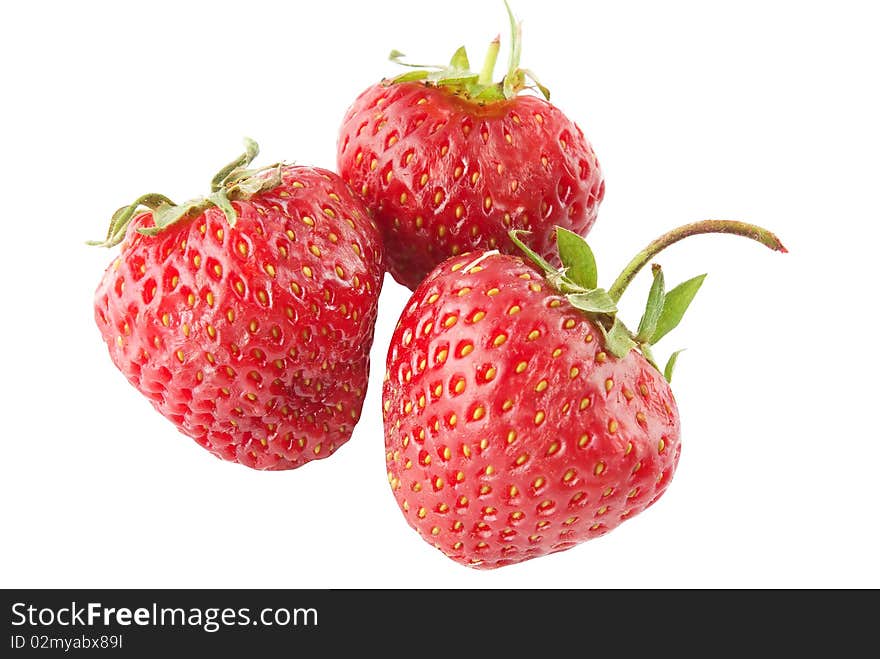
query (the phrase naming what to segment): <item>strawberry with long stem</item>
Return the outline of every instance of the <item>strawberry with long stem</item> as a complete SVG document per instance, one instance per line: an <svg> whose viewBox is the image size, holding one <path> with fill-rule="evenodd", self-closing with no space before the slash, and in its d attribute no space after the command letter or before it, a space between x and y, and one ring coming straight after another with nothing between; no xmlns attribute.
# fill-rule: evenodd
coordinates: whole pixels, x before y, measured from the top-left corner
<svg viewBox="0 0 880 659"><path fill-rule="evenodd" d="M678 465L681 447L679 411L669 383L676 354L667 362L665 378L650 355L654 345L678 324L704 279L699 276L667 291L660 266L652 267L653 279L644 314L634 330L617 318L617 303L634 277L666 247L690 235L721 232L751 238L776 251L787 251L775 235L755 225L718 220L687 225L665 234L638 253L608 289L599 289L595 257L584 239L563 228L556 229L561 268L554 267L513 233L510 239L523 250L526 259L485 250L454 257L440 264L418 287L404 311L389 346L383 401L388 477L394 495L408 523L427 541L458 562L471 567L495 568L564 550L605 534L655 503L667 489Z"/></svg>

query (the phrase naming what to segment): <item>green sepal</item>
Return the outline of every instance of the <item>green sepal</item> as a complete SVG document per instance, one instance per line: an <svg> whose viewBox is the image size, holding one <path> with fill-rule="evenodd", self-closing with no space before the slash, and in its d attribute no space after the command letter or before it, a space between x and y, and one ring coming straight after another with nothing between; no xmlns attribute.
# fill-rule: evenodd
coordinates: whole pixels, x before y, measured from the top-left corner
<svg viewBox="0 0 880 659"><path fill-rule="evenodd" d="M138 233L147 236L153 236L157 235L162 231L178 222L192 213L205 209L205 199L200 198L188 201L180 205L163 205L153 211L153 226L149 227L141 227L137 229Z"/></svg>
<svg viewBox="0 0 880 659"><path fill-rule="evenodd" d="M471 99L478 102L492 102L502 100L503 96L497 85L483 87L473 92L470 96Z"/></svg>
<svg viewBox="0 0 880 659"><path fill-rule="evenodd" d="M631 334L622 322L615 318L613 323L610 329L605 330L601 324L597 325L604 330L606 349L618 358L623 358L633 349L637 347L636 343L632 338Z"/></svg>
<svg viewBox="0 0 880 659"><path fill-rule="evenodd" d="M153 193L141 196L130 205L118 209L112 216L106 239L102 241L88 241L88 245L112 247L122 242L128 227L136 213L143 207L152 211L153 227L140 227L136 230L143 235L154 236L185 218L213 206L222 210L230 226L235 226L237 215L231 200L244 200L260 192L269 190L282 184L281 163L268 167L252 170L246 168L260 152L257 143L250 138L244 137L245 152L220 170L211 180L212 193L206 197L194 199L178 205L163 195ZM275 171L270 177L261 175L270 169Z"/></svg>
<svg viewBox="0 0 880 659"><path fill-rule="evenodd" d="M519 68L522 48L522 26L516 19L506 0L505 6L509 21L511 39L507 71L501 82L497 83L491 82L500 46L499 38L494 39L490 44L482 69L477 73L470 71L470 63L465 47L459 47L446 66L413 64L403 61L405 54L398 50L392 50L389 55L389 59L399 65L408 67L414 70L382 82L386 85L419 81L444 87L459 95L479 103L490 103L514 98L524 89L536 87L545 98L549 99L550 93L531 71Z"/></svg>
<svg viewBox="0 0 880 659"><path fill-rule="evenodd" d="M664 369L664 376L667 382L671 384L673 373L677 363L678 357L684 350L684 349L675 352L671 355Z"/></svg>
<svg viewBox="0 0 880 659"><path fill-rule="evenodd" d="M466 72L470 70L470 65L465 46L461 46L453 55L450 61L449 68L454 71L457 70Z"/></svg>
<svg viewBox="0 0 880 659"><path fill-rule="evenodd" d="M550 90L546 86L542 84L533 72L529 69L521 69L521 71L526 78L531 80L534 85L541 93L548 102L550 99Z"/></svg>
<svg viewBox="0 0 880 659"><path fill-rule="evenodd" d="M407 72L391 79L390 84L394 84L407 82L411 82L425 80L429 77L430 73L424 70L415 70L413 71Z"/></svg>
<svg viewBox="0 0 880 659"><path fill-rule="evenodd" d="M665 301L664 277L661 267L655 264L652 268L653 277L653 282L649 292L645 311L641 319L635 339L639 343L648 343L655 333L658 321L662 313Z"/></svg>
<svg viewBox="0 0 880 659"><path fill-rule="evenodd" d="M704 281L707 274L703 274L680 284L666 294L662 312L657 321L655 329L650 338L649 343L655 344L678 325Z"/></svg>
<svg viewBox="0 0 880 659"><path fill-rule="evenodd" d="M584 293L574 293L566 295L567 300L575 307L585 312L612 315L617 312L617 307L614 301L610 297L604 289L594 289Z"/></svg>
<svg viewBox="0 0 880 659"><path fill-rule="evenodd" d="M405 62L402 59L407 56L399 50L393 49L389 55L389 60L401 66L417 69L441 69L446 67L435 65L414 64Z"/></svg>
<svg viewBox="0 0 880 659"><path fill-rule="evenodd" d="M580 287L586 289L596 289L598 280L597 267L594 254L584 238L567 229L557 226L556 232L557 236L557 243L560 259L563 265L564 276Z"/></svg>
<svg viewBox="0 0 880 659"><path fill-rule="evenodd" d="M249 198L259 193L271 190L283 183L282 170L282 164L278 163L272 167L254 172L247 172L247 175L238 180L232 185L226 188L226 194L230 200L237 200ZM270 176L266 176L250 175L261 173L270 170L273 172Z"/></svg>
<svg viewBox="0 0 880 659"><path fill-rule="evenodd" d="M211 182L211 191L216 192L221 189L231 176L238 171L243 170L258 156L259 152L258 144L252 138L244 137L245 152L221 169L214 177Z"/></svg>
<svg viewBox="0 0 880 659"><path fill-rule="evenodd" d="M476 83L478 78L477 74L472 74L468 75L463 75L460 77L452 77L445 75L434 80L430 74L427 78L428 80L434 82L439 86L455 87L472 85Z"/></svg>
<svg viewBox="0 0 880 659"><path fill-rule="evenodd" d="M155 211L164 206L175 206L174 202L163 195L156 193L149 193L140 197L131 204L120 208L115 211L112 217L105 240L101 241L86 241L89 246L112 247L122 242L128 227L135 214L143 207L149 210Z"/></svg>

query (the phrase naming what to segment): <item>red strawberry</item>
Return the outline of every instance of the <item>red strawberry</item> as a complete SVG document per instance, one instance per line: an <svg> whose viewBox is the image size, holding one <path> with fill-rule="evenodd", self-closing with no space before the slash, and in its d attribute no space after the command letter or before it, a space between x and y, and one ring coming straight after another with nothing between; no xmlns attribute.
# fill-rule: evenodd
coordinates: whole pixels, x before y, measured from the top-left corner
<svg viewBox="0 0 880 659"><path fill-rule="evenodd" d="M603 535L656 502L670 484L680 455L680 418L672 391L650 356L650 346L677 324L704 278L693 279L666 293L658 267L645 316L634 334L615 318L616 301L636 272L663 247L689 234L721 230L755 237L774 249L785 250L773 234L749 225L724 221L693 224L662 237L635 259L608 292L596 288L595 261L585 241L562 229L557 237L565 270L560 272L522 245L539 267L496 251L456 256L439 265L415 291L391 339L383 395L388 475L393 493L409 524L425 539L457 562L473 567L494 568L574 547L579 543ZM666 370L670 377L674 356Z"/></svg>
<svg viewBox="0 0 880 659"><path fill-rule="evenodd" d="M519 69L520 29L511 15L512 49L508 72L502 83L492 84L492 75L499 48L498 39L491 45L482 74L471 73L464 48L457 52L449 65L431 73L421 69L367 88L346 112L338 140L338 171L373 211L384 238L391 273L397 281L413 290L432 268L447 257L472 250L497 248L503 252L517 253L507 234L512 228L531 231L530 245L548 259L555 259L553 226L560 225L582 235L591 229L604 193L604 181L595 153L578 126L548 100L519 93L525 89L530 72ZM536 84L549 100L547 88Z"/></svg>
<svg viewBox="0 0 880 659"><path fill-rule="evenodd" d="M381 239L365 208L337 175L319 168L283 165L253 172L245 169L258 152L255 142L247 141L248 152L215 177L212 196L177 206L161 195L147 195L117 212L104 245L122 244L121 253L105 273L95 295L95 318L116 366L179 430L219 457L257 469L288 470L330 455L349 439L360 414L367 385L369 354L383 273Z"/></svg>

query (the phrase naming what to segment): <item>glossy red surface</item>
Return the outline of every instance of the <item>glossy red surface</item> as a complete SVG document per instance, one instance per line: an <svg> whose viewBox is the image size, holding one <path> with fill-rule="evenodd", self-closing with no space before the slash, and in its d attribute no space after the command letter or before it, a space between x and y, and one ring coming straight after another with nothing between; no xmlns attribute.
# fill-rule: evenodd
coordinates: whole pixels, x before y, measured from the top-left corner
<svg viewBox="0 0 880 659"><path fill-rule="evenodd" d="M493 568L563 550L606 533L650 506L668 488L681 452L679 416L671 390L661 374L636 351L619 360L603 350L603 338L591 321L554 291L539 272L518 258L500 254L481 255L474 253L447 260L416 290L394 333L389 350L383 396L388 478L407 521L424 539L456 561L472 567Z"/></svg>
<svg viewBox="0 0 880 659"><path fill-rule="evenodd" d="M139 214L130 225L118 259L108 267L95 295L95 318L116 367L180 430L218 457L258 469L288 469L328 456L348 440L360 414L367 385L369 355L383 274L383 254L379 234L360 200L353 196L338 176L324 169L285 166L282 185L234 205L238 218L234 228L216 207L176 224L152 238L137 233L138 226L152 226L152 213Z"/></svg>
<svg viewBox="0 0 880 659"><path fill-rule="evenodd" d="M478 249L497 249L510 253L519 253L507 237L511 229L531 230L530 245L549 260L555 263L554 228L557 224L584 236L594 223L604 192L604 181L596 155L579 127L557 108L541 98L525 95L483 106L422 83L410 82L372 86L360 95L347 112L340 131L337 156L339 172L374 213L386 243L390 274L399 282L413 290L436 264L450 256Z"/></svg>

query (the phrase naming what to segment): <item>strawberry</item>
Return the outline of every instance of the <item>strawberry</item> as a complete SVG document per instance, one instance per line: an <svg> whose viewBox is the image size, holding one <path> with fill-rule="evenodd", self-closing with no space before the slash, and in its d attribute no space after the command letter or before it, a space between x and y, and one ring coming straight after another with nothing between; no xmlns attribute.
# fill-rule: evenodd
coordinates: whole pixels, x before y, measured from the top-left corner
<svg viewBox="0 0 880 659"><path fill-rule="evenodd" d="M95 293L94 316L115 365L160 413L215 456L260 470L287 470L330 455L349 439L359 418L367 386L369 355L383 274L380 235L363 204L336 174L319 168L279 164L262 170L245 169L257 154L257 145L248 139L246 153L215 176L211 195L178 206L162 195L148 194L116 212L105 242L95 243L110 247L122 242L121 252L106 271Z"/></svg>
<svg viewBox="0 0 880 659"><path fill-rule="evenodd" d="M555 259L553 226L560 225L584 236L591 229L604 194L604 180L595 152L579 127L549 100L549 93L530 72L519 68L521 28L510 14L512 42L508 72L500 84L491 81L499 49L498 39L492 42L481 74L472 73L464 47L458 50L447 67L416 67L415 71L370 86L356 99L344 117L337 143L338 171L373 211L387 248L389 271L397 281L413 290L432 268L447 257L472 250L496 248L505 253L517 253L507 233L512 229L530 230L530 245L547 259ZM536 86L545 98L519 93ZM402 54L393 50L392 59L399 61Z"/></svg>
<svg viewBox="0 0 880 659"><path fill-rule="evenodd" d="M750 236L777 250L785 251L776 237L762 229L737 222L711 221L685 226L652 243L628 267L608 291L596 287L595 259L583 238L559 228L558 245L564 269L559 271L522 243L515 232L511 237L535 263L492 250L456 256L440 264L415 291L391 339L383 395L387 471L392 491L408 523L427 541L457 562L471 567L495 568L563 550L605 534L655 503L671 484L681 450L679 410L668 382L678 352L669 360L665 376L654 364L650 347L678 323L703 281L702 275L666 292L661 269L656 266L647 308L637 331L632 333L616 316L616 303L632 278L659 250L689 234L718 231Z"/></svg>

